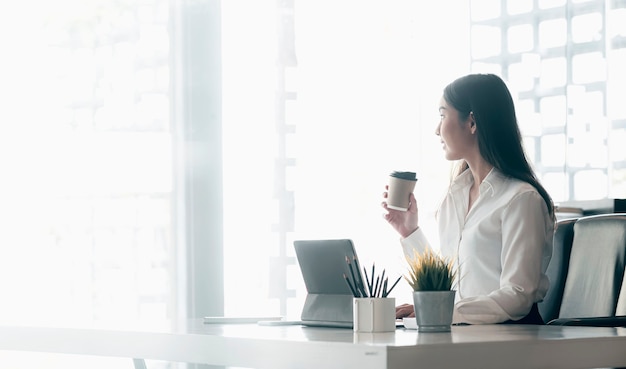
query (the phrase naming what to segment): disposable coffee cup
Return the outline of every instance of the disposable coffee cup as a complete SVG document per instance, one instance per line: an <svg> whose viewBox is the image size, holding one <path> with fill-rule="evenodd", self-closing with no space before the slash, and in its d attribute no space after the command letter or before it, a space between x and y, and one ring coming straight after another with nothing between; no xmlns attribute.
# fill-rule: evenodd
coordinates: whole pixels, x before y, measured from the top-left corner
<svg viewBox="0 0 626 369"><path fill-rule="evenodd" d="M388 188L387 207L394 210L407 211L409 206L410 199L410 195L414 190L417 180L415 172L403 172L395 171L390 174Z"/></svg>

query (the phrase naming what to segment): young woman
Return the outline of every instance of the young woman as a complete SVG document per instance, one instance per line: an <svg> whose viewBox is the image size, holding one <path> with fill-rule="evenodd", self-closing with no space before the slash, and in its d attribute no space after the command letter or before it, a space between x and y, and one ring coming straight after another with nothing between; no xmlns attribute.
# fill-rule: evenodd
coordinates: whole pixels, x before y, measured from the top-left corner
<svg viewBox="0 0 626 369"><path fill-rule="evenodd" d="M526 157L511 95L506 85L498 76L490 74L472 74L460 78L445 87L439 109L441 119L434 134L440 137L446 159L458 162L458 168L437 213L440 245L433 245L443 256L454 258L458 273L453 323L481 324L500 323L544 324L535 304L542 300L549 286L545 272L551 256L555 220L553 203L550 196L537 179ZM400 235L405 255L410 257L430 246L418 223L418 210L414 195L410 194L410 208L405 212L388 208L385 201L382 205L386 210L385 219ZM414 315L413 306L407 304L396 307L397 318Z"/></svg>

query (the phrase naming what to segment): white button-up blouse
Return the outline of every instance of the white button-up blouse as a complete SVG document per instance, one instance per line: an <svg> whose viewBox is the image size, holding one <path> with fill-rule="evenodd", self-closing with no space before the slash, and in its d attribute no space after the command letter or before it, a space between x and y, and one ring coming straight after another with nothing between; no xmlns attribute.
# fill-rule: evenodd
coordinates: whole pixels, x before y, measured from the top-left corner
<svg viewBox="0 0 626 369"><path fill-rule="evenodd" d="M549 282L545 273L552 253L554 222L543 199L533 186L525 182L505 176L494 167L479 186L480 194L468 213L469 191L474 179L468 169L454 180L436 215L439 226L440 246L432 245L433 250L439 249L443 256L456 260L455 265L458 269L456 288L457 292L453 319L453 323L486 324L521 319L528 314L533 304L542 300L548 290ZM430 245L420 228L401 242L405 256L412 257L415 250L421 252Z"/></svg>

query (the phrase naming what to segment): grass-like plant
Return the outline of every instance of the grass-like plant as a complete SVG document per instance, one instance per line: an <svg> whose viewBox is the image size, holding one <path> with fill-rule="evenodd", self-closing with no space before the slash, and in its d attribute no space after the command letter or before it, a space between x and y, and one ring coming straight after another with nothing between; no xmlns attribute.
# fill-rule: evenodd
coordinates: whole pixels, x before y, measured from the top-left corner
<svg viewBox="0 0 626 369"><path fill-rule="evenodd" d="M451 290L456 277L456 270L453 266L453 261L447 259L436 253L432 249L428 249L423 253L414 252L413 258L407 258L409 266L409 273L404 277L414 291L446 291Z"/></svg>

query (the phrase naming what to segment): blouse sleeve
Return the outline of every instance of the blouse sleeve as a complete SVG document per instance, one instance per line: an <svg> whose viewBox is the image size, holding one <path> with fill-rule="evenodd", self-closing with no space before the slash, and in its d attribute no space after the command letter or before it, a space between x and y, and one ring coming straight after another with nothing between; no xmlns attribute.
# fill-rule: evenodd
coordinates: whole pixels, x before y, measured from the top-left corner
<svg viewBox="0 0 626 369"><path fill-rule="evenodd" d="M431 247L426 237L421 228L419 228L407 237L400 240L403 250L405 258L409 259L413 258L415 252L422 253L427 249Z"/></svg>

